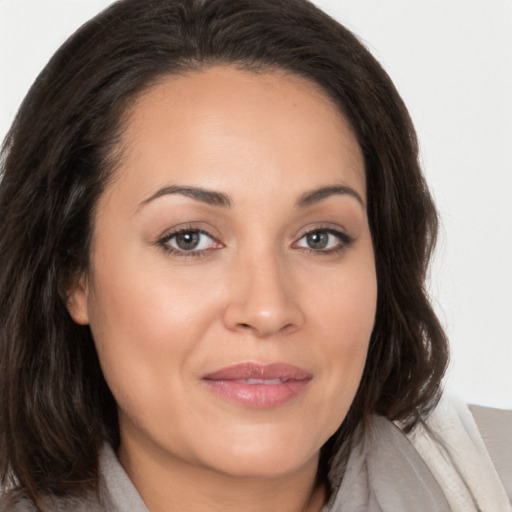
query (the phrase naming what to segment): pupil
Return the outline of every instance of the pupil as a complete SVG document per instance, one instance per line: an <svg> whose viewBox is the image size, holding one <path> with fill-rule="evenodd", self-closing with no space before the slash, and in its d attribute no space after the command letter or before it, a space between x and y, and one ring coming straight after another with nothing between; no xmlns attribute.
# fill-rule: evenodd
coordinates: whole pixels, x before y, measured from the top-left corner
<svg viewBox="0 0 512 512"><path fill-rule="evenodd" d="M183 250L189 250L193 249L198 245L199 241L199 234L196 232L184 232L176 235L176 243L179 248Z"/></svg>
<svg viewBox="0 0 512 512"><path fill-rule="evenodd" d="M324 232L315 232L307 234L307 242L310 247L314 249L322 249L326 247L328 243L328 234Z"/></svg>

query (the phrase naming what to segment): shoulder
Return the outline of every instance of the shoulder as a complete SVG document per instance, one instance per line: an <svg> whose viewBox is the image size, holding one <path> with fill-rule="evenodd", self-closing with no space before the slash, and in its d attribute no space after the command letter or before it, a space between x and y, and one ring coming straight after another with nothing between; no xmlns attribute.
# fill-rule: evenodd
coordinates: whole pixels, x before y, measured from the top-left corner
<svg viewBox="0 0 512 512"><path fill-rule="evenodd" d="M88 495L81 498L73 497L48 497L43 500L43 506L42 510L45 512L104 512L104 509L93 495ZM0 512L39 512L31 498L25 495L18 495L13 497L3 493L0 496Z"/></svg>
<svg viewBox="0 0 512 512"><path fill-rule="evenodd" d="M471 412L484 439L488 436L496 438L500 440L509 440L506 444L510 445L510 437L512 433L512 410L499 409L477 405L469 405L469 409Z"/></svg>
<svg viewBox="0 0 512 512"><path fill-rule="evenodd" d="M36 512L36 508L33 503L30 499L24 496L11 497L4 493L0 493L0 512Z"/></svg>
<svg viewBox="0 0 512 512"><path fill-rule="evenodd" d="M478 504L482 510L509 510L512 496L512 458L511 454L512 432L512 425L509 412L480 407L471 410L467 405L454 397L444 396L424 424L419 425L407 436L425 461L445 492L448 498L452 498L454 503L460 502L461 496L465 495L468 506L467 510L471 510L471 502Z"/></svg>
<svg viewBox="0 0 512 512"><path fill-rule="evenodd" d="M512 497L512 411L480 406L472 405L469 407L492 461L507 492L508 496Z"/></svg>

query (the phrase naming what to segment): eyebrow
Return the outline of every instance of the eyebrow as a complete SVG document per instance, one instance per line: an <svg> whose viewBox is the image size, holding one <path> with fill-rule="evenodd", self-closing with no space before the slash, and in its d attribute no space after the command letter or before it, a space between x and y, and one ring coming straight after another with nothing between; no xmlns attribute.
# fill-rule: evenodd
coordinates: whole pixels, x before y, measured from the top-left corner
<svg viewBox="0 0 512 512"><path fill-rule="evenodd" d="M173 186L175 185L161 188L154 194L140 203L139 208L163 196L167 195L178 194L215 206L230 208L232 205L230 198L224 193L193 186Z"/></svg>
<svg viewBox="0 0 512 512"><path fill-rule="evenodd" d="M224 193L194 186L181 186L173 185L162 188L139 204L138 209L163 196L176 194L191 198L210 205L226 208L232 208L232 202L229 196ZM299 197L294 206L299 209L304 209L325 199L334 195L347 195L357 200L363 208L367 208L360 194L350 187L339 185L332 185L319 188L305 193Z"/></svg>
<svg viewBox="0 0 512 512"><path fill-rule="evenodd" d="M366 208L365 204L360 194L355 190L353 188L341 185L332 185L330 186L322 187L318 189L305 193L300 197L296 203L296 208L303 209L334 195L347 195L357 200L364 209Z"/></svg>

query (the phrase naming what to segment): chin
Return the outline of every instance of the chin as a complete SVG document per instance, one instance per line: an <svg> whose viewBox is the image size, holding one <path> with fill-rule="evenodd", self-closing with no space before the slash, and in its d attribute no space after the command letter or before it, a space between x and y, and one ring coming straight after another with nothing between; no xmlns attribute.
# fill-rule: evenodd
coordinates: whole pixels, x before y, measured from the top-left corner
<svg viewBox="0 0 512 512"><path fill-rule="evenodd" d="M230 476L239 478L270 479L276 479L288 476L293 474L310 464L317 465L318 457L318 452L311 457L305 459L297 457L279 456L274 456L265 459L262 455L255 457L241 457L233 458L221 467L215 468L219 471Z"/></svg>
<svg viewBox="0 0 512 512"><path fill-rule="evenodd" d="M268 435L266 436L252 436L252 439L243 438L236 440L232 437L226 436L226 443L219 443L212 458L214 467L219 471L234 476L245 478L274 478L291 474L310 464L317 464L320 447L305 439L290 439L290 435L285 439Z"/></svg>

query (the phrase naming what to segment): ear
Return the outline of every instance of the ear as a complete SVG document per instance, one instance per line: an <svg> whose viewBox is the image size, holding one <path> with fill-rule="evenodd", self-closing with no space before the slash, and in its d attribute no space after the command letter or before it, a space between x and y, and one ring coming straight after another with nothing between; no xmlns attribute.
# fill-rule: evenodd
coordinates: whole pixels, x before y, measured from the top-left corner
<svg viewBox="0 0 512 512"><path fill-rule="evenodd" d="M85 275L81 275L76 280L68 292L68 294L66 306L70 315L75 322L81 325L87 325L89 322L88 301L89 293L89 288L88 281Z"/></svg>

